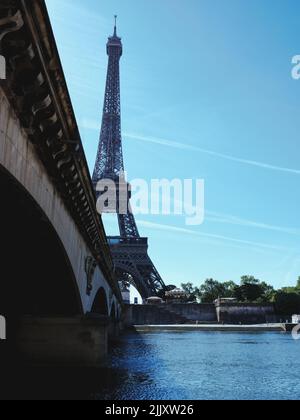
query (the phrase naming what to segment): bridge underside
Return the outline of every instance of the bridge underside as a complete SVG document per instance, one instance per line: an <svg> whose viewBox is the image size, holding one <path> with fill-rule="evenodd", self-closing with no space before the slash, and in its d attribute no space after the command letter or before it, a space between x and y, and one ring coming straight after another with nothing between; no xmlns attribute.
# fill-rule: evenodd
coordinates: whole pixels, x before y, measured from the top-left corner
<svg viewBox="0 0 300 420"><path fill-rule="evenodd" d="M17 181L0 166L0 189L2 196L0 211L0 239L1 261L0 302L0 314L6 318L7 341L0 341L0 364L4 367L21 360L20 353L29 358L36 353L35 361L42 357L44 362L47 358L55 360L54 353L51 353L51 340L55 343L62 343L62 348L66 349L71 340L66 339L69 330L75 338L82 324L80 320L83 313L79 292L74 275L63 247L51 224L42 211Z"/></svg>
<svg viewBox="0 0 300 420"><path fill-rule="evenodd" d="M70 316L82 313L80 298L77 291L76 282L61 243L50 223L41 211L29 196L0 165L0 189L2 196L0 211L1 272L3 273L0 285L0 306L3 315L7 315L8 320L23 315L65 315Z"/></svg>

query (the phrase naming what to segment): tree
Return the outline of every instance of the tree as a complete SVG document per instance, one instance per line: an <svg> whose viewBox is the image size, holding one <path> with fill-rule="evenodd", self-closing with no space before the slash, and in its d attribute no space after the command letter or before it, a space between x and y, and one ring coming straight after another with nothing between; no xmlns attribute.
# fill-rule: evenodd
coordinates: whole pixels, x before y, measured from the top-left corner
<svg viewBox="0 0 300 420"><path fill-rule="evenodd" d="M224 284L221 283L213 279L207 279L204 284L200 286L199 293L200 298L203 303L210 303L214 302L217 298L223 297L226 292L226 288L225 288Z"/></svg>
<svg viewBox="0 0 300 420"><path fill-rule="evenodd" d="M257 280L254 276L247 276L241 277L241 285L235 288L234 294L237 299L242 302L248 301L249 302L255 302L259 303L270 302L274 301L276 292L273 287L265 282L261 282L258 278Z"/></svg>
<svg viewBox="0 0 300 420"><path fill-rule="evenodd" d="M262 282L261 285L262 288L264 293L262 299L265 302L274 302L275 296L276 296L276 292L273 286L270 285L265 282Z"/></svg>
<svg viewBox="0 0 300 420"><path fill-rule="evenodd" d="M258 300L259 299L263 298L264 292L263 288L260 284L246 283L245 283L235 289L235 296L238 301L243 302L254 302Z"/></svg>
<svg viewBox="0 0 300 420"><path fill-rule="evenodd" d="M182 284L181 287L183 290L188 296L188 302L196 302L197 298L197 288L195 288L193 284L189 282L190 283Z"/></svg>
<svg viewBox="0 0 300 420"><path fill-rule="evenodd" d="M181 285L182 290L188 294L190 295L193 294L195 289L193 283L189 282L188 283L182 284Z"/></svg>
<svg viewBox="0 0 300 420"><path fill-rule="evenodd" d="M292 294L296 293L296 288L294 287L284 287L277 292L281 292L287 294Z"/></svg>
<svg viewBox="0 0 300 420"><path fill-rule="evenodd" d="M237 286L233 281L228 281L223 283L224 291L223 296L221 297L226 298L233 298L234 296L235 290Z"/></svg>
<svg viewBox="0 0 300 420"><path fill-rule="evenodd" d="M276 310L278 314L285 316L291 316L300 313L300 295L296 293L284 293L283 291L279 291L276 296L275 301Z"/></svg>
<svg viewBox="0 0 300 420"><path fill-rule="evenodd" d="M244 284L248 284L255 285L260 284L260 280L257 279L253 276L249 276L245 275L247 276L242 276L241 279L241 286L246 285Z"/></svg>
<svg viewBox="0 0 300 420"><path fill-rule="evenodd" d="M194 290L194 295L197 302L201 302L201 292L199 287L196 287Z"/></svg>
<svg viewBox="0 0 300 420"><path fill-rule="evenodd" d="M300 294L300 277L298 277L297 284L295 287L286 287L282 288L279 292L281 292L287 294Z"/></svg>

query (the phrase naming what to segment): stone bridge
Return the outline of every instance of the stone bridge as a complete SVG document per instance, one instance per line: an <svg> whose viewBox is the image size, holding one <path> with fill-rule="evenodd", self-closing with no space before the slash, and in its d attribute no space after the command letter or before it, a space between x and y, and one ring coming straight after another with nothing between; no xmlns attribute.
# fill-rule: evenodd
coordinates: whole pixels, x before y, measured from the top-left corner
<svg viewBox="0 0 300 420"><path fill-rule="evenodd" d="M52 362L66 364L95 365L101 361L107 350L107 334L114 335L122 313L122 297L115 277L113 264L102 221L96 211L95 196L80 136L44 1L0 0L0 46L1 62L6 64L6 79L0 81L0 185L1 201L0 212L1 270L0 293L0 314L7 318L7 334L6 351L21 351L23 356L31 355L38 364L46 359Z"/></svg>

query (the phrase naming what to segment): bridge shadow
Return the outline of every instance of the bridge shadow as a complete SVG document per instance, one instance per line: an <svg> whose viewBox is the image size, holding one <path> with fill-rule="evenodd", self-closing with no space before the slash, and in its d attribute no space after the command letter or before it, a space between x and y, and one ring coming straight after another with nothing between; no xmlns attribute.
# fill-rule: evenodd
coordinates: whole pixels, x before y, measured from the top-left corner
<svg viewBox="0 0 300 420"><path fill-rule="evenodd" d="M80 314L82 310L75 278L66 254L57 234L50 222L37 204L19 184L0 166L0 190L1 194L0 217L0 233L1 266L0 289L0 315L5 316L7 324L7 341L0 341L0 365L6 365L8 361L15 365L19 362L16 353L16 342L22 316L71 316Z"/></svg>
<svg viewBox="0 0 300 420"><path fill-rule="evenodd" d="M98 369L70 368L29 368L19 367L13 371L9 370L1 373L0 400L89 400L93 399L96 390L101 392L106 389L107 385L111 386L112 380L111 370L107 368Z"/></svg>
<svg viewBox="0 0 300 420"><path fill-rule="evenodd" d="M12 370L11 365L1 369L0 396L0 400L57 400L107 400L112 398L119 391L130 376L130 372L119 365L119 361L116 366L114 361L120 359L127 347L125 341L119 340L111 349L111 355L102 368L83 368L61 367L54 368L26 367L16 364Z"/></svg>
<svg viewBox="0 0 300 420"><path fill-rule="evenodd" d="M0 395L0 400L102 400L121 399L124 387L133 381L135 383L143 383L148 381L149 377L142 372L135 372L123 364L129 351L133 349L137 356L150 349L145 344L141 335L135 332L130 330L123 335L117 343L116 341L111 349L111 353L107 361L102 367L97 369L64 367L54 368L28 368L20 366L16 364L12 370L9 366L1 370Z"/></svg>

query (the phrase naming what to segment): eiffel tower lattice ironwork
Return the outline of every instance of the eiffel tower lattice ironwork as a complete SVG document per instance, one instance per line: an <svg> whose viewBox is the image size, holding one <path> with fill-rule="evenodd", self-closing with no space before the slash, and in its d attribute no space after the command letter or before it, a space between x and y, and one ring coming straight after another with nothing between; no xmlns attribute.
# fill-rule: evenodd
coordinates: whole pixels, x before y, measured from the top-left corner
<svg viewBox="0 0 300 420"><path fill-rule="evenodd" d="M106 179L114 181L118 187L117 190L121 189L119 182L120 177L124 172L124 164L122 148L121 121L120 80L120 61L123 51L122 40L117 34L117 26L115 21L114 33L112 37L109 37L107 45L107 53L109 57L101 133L96 162L93 177L93 181L95 188L99 181ZM139 292L143 299L153 296L161 296L165 290L165 285L148 254L148 238L141 238L139 232L135 219L130 207L129 194L127 206L128 210L126 214L121 214L117 211L120 235L117 237L108 237L109 242L112 253L118 279L120 282L131 283ZM119 202L116 207L119 211Z"/></svg>

